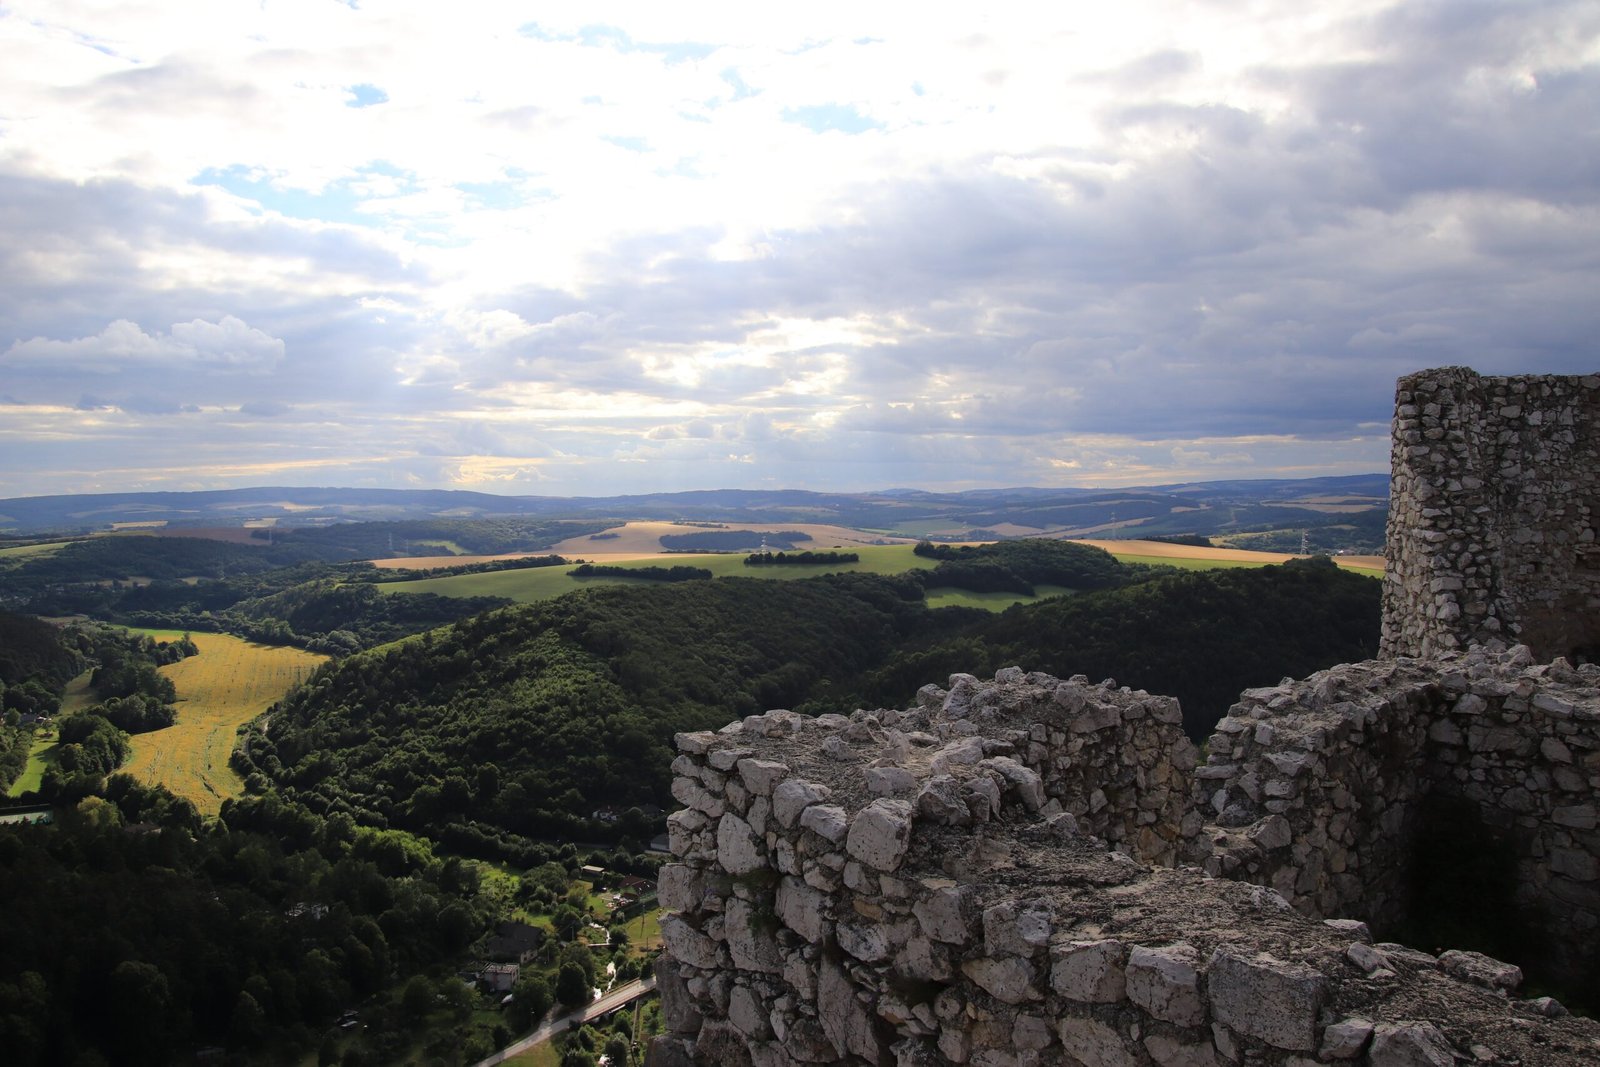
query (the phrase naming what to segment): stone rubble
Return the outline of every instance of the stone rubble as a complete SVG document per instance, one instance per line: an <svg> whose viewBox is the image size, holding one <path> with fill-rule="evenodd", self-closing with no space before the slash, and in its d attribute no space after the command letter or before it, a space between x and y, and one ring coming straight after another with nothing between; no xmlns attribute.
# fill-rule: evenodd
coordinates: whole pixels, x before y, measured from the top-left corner
<svg viewBox="0 0 1600 1067"><path fill-rule="evenodd" d="M1306 845L1335 789L1326 776L1363 744L1350 731L1351 707L1369 706L1366 730L1397 707L1421 717L1441 694L1472 694L1474 682L1537 671L1520 652L1474 654L1455 664L1465 686L1452 689L1408 663L1355 665L1330 685L1322 676L1247 695L1203 766L1179 729L1176 705L1144 693L1010 670L990 682L956 675L948 689L924 688L916 708L808 718L781 710L747 718L716 733L680 735L677 794L690 806L672 816L674 861L661 870L665 954L658 972L671 1037L658 1041L659 1062L774 1067L819 1063L1001 1067L1355 1063L1375 1067L1464 1062L1574 1065L1600 1062L1600 1025L1560 1015L1559 1004L1517 1000L1518 969L1472 952L1431 955L1397 945L1374 945L1364 923L1349 918L1318 921L1311 893L1278 890L1278 868L1248 869ZM1546 668L1539 680L1582 721L1591 707L1588 670L1554 678ZM1199 850L1216 873L1255 876L1264 886L1173 863ZM1218 791L1237 825L1206 824ZM1432 723L1408 721L1396 734L1425 743ZM1294 784L1289 790L1242 789L1244 776ZM1559 734L1574 752L1594 752L1575 731ZM1376 847L1360 831L1346 852Z"/></svg>

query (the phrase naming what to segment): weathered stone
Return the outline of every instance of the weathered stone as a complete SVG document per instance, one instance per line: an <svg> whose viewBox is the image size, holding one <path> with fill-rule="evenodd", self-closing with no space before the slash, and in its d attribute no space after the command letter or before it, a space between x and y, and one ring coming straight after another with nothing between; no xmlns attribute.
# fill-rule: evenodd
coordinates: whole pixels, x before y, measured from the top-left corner
<svg viewBox="0 0 1600 1067"><path fill-rule="evenodd" d="M717 835L717 862L723 869L736 876L746 875L769 867L765 845L746 821L729 812L722 816L718 823Z"/></svg>
<svg viewBox="0 0 1600 1067"><path fill-rule="evenodd" d="M1029 957L1048 944L1050 935L1050 921L1048 913L1042 909L1015 906L1008 903L986 909L982 917L985 941L985 952L990 955L1008 954Z"/></svg>
<svg viewBox="0 0 1600 1067"><path fill-rule="evenodd" d="M1203 1044L1184 1042L1162 1034L1152 1034L1144 1039L1143 1045L1153 1060L1161 1067L1221 1067L1212 1045L1208 1042Z"/></svg>
<svg viewBox="0 0 1600 1067"><path fill-rule="evenodd" d="M789 767L781 762L752 758L737 761L736 768L745 787L752 794L758 796L770 796L776 784L789 774Z"/></svg>
<svg viewBox="0 0 1600 1067"><path fill-rule="evenodd" d="M1362 1054L1373 1033L1374 1027L1368 1020L1353 1017L1344 1019L1325 1028L1322 1043L1319 1049L1319 1056L1325 1060L1352 1059Z"/></svg>
<svg viewBox="0 0 1600 1067"><path fill-rule="evenodd" d="M1066 1052L1084 1067L1137 1067L1139 1061L1129 1050L1116 1030L1091 1017L1065 1016L1057 1021L1058 1036Z"/></svg>
<svg viewBox="0 0 1600 1067"><path fill-rule="evenodd" d="M1476 952L1449 949L1438 957L1439 967L1448 974L1465 981L1513 993L1521 984L1523 977L1521 969L1515 966Z"/></svg>
<svg viewBox="0 0 1600 1067"><path fill-rule="evenodd" d="M1018 1004L1044 999L1037 986L1035 968L1026 960L1010 956L998 958L984 957L963 961L961 965L962 972L995 998L1009 1004Z"/></svg>
<svg viewBox="0 0 1600 1067"><path fill-rule="evenodd" d="M967 901L971 891L956 887L947 886L934 889L913 904L912 911L926 936L932 940L957 945L967 945L970 935Z"/></svg>
<svg viewBox="0 0 1600 1067"><path fill-rule="evenodd" d="M745 985L735 985L730 994L728 1013L728 1020L749 1039L763 1041L769 1038L772 1033L768 1018L768 1013L758 996Z"/></svg>
<svg viewBox="0 0 1600 1067"><path fill-rule="evenodd" d="M828 929L829 897L794 877L784 877L777 888L775 909L779 920L806 940L814 943L821 942Z"/></svg>
<svg viewBox="0 0 1600 1067"><path fill-rule="evenodd" d="M660 922L661 932L667 952L671 957L690 966L705 970L715 968L719 960L719 949L716 943L677 915L667 913L662 916Z"/></svg>
<svg viewBox="0 0 1600 1067"><path fill-rule="evenodd" d="M804 810L808 807L826 800L832 792L828 787L815 783L792 778L788 778L776 784L772 790L773 813L780 826L785 829L794 828Z"/></svg>
<svg viewBox="0 0 1600 1067"><path fill-rule="evenodd" d="M817 1012L823 1031L838 1053L852 1053L872 1063L878 1063L886 1050L881 1049L875 1033L872 1017L855 995L855 991L846 972L835 964L824 961L818 971Z"/></svg>
<svg viewBox="0 0 1600 1067"><path fill-rule="evenodd" d="M1128 955L1126 946L1115 940L1104 939L1095 941L1071 941L1051 945L1051 988L1058 994L1070 1000L1085 1003L1116 1003L1126 996L1126 987L1124 966Z"/></svg>
<svg viewBox="0 0 1600 1067"><path fill-rule="evenodd" d="M805 809L799 818L799 826L816 833L835 845L844 840L849 828L848 816L842 807L831 805L816 804Z"/></svg>
<svg viewBox="0 0 1600 1067"><path fill-rule="evenodd" d="M878 871L892 872L898 868L909 844L913 821L912 807L903 801L879 797L857 813L849 826L846 848L850 855Z"/></svg>
<svg viewBox="0 0 1600 1067"><path fill-rule="evenodd" d="M869 791L879 796L903 796L915 792L919 787L920 781L914 774L902 767L892 766L868 768L865 773L865 783Z"/></svg>
<svg viewBox="0 0 1600 1067"><path fill-rule="evenodd" d="M1430 1022L1407 1022L1403 1023L1380 1023L1375 1026L1367 1059L1368 1067L1454 1067L1456 1060L1450 1045L1441 1032Z"/></svg>
<svg viewBox="0 0 1600 1067"><path fill-rule="evenodd" d="M1316 1047L1316 1022L1325 994L1325 980L1319 972L1303 964L1281 961L1263 953L1249 953L1231 944L1216 948L1209 961L1207 973L1208 994L1214 1017L1235 1031L1278 1048L1294 1051L1313 1051Z"/></svg>
<svg viewBox="0 0 1600 1067"><path fill-rule="evenodd" d="M773 973L781 973L784 961L773 937L777 924L775 915L739 898L732 898L727 903L725 911L724 933L733 965L740 970Z"/></svg>
<svg viewBox="0 0 1600 1067"><path fill-rule="evenodd" d="M888 958L898 947L891 940L889 927L878 923L854 923L840 922L835 925L835 933L840 948L850 955L865 962L879 962Z"/></svg>
<svg viewBox="0 0 1600 1067"><path fill-rule="evenodd" d="M1158 1019L1181 1026L1196 1026L1205 1020L1205 1010L1198 989L1198 953L1186 942L1154 949L1136 945L1131 949L1126 966L1126 991L1129 999Z"/></svg>

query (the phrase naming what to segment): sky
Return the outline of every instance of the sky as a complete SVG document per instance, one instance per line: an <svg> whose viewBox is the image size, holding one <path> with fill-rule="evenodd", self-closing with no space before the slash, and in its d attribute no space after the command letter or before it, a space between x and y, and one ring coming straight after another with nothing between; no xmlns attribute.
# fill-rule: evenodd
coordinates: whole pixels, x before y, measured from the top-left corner
<svg viewBox="0 0 1600 1067"><path fill-rule="evenodd" d="M1102 486L1386 471L1395 378L1426 366L1467 365L1488 374L1600 371L1600 3L1215 0L1048 4L452 3L373 0L7 0L0 8L0 496L287 485L455 488L507 494L592 495L725 487L854 491L895 487Z"/></svg>

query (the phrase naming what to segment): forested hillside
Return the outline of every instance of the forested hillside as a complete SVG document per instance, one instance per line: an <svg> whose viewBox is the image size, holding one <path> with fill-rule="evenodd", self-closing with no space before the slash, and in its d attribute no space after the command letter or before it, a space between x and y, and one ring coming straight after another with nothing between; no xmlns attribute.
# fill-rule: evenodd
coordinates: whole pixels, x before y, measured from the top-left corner
<svg viewBox="0 0 1600 1067"><path fill-rule="evenodd" d="M1002 612L927 608L918 576L835 575L782 583L743 578L588 590L545 603L496 611L396 646L361 654L321 673L248 738L240 770L319 811L348 811L360 822L423 831L467 852L515 859L533 837L564 836L593 840L642 835L655 824L640 811L605 824L589 818L596 808L666 804L673 732L718 727L733 718L776 706L818 712L905 703L925 683L1013 664L1063 675L1082 673L1180 697L1190 734L1202 737L1242 689L1373 654L1378 639L1379 583L1315 562L1248 570L1181 572L1125 567L1103 553L1092 565L1103 589ZM959 564L1000 565L981 556Z"/></svg>

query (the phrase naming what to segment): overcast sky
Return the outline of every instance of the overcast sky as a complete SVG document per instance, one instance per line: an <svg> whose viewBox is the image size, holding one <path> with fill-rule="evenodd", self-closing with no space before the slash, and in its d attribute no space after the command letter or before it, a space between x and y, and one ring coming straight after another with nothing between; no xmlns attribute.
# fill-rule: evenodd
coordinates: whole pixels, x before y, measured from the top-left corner
<svg viewBox="0 0 1600 1067"><path fill-rule="evenodd" d="M1487 373L1600 371L1600 5L1593 1L1306 4L1303 0L1008 4L503 3L365 0L7 0L0 10L0 496L278 484L453 488L559 495L728 487L880 488L1119 484L1386 471L1394 378L1429 365L1465 364Z"/></svg>

